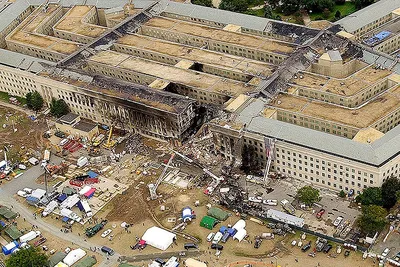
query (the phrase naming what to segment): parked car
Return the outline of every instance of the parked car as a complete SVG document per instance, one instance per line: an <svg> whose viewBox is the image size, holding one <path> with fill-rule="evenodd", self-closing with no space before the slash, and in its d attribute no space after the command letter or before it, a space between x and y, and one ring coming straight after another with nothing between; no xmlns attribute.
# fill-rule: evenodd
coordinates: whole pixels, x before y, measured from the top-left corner
<svg viewBox="0 0 400 267"><path fill-rule="evenodd" d="M210 233L207 237L207 241L210 242L212 241L215 234L216 233Z"/></svg>
<svg viewBox="0 0 400 267"><path fill-rule="evenodd" d="M278 201L277 200L269 199L265 199L267 200L263 200L263 204L266 205L272 206L276 206L278 205Z"/></svg>
<svg viewBox="0 0 400 267"><path fill-rule="evenodd" d="M382 251L382 255L383 257L387 257L390 252L390 249L389 248L385 248L383 252Z"/></svg>
<svg viewBox="0 0 400 267"><path fill-rule="evenodd" d="M211 247L211 249L222 250L223 250L223 246L219 244L212 244Z"/></svg>
<svg viewBox="0 0 400 267"><path fill-rule="evenodd" d="M251 202L256 203L262 203L262 198L257 196L258 197L250 197L247 199Z"/></svg>
<svg viewBox="0 0 400 267"><path fill-rule="evenodd" d="M31 194L33 190L30 188L25 188L22 190L28 194Z"/></svg>
<svg viewBox="0 0 400 267"><path fill-rule="evenodd" d="M68 143L69 139L65 138L66 139L62 139L59 144L61 146L63 146Z"/></svg>
<svg viewBox="0 0 400 267"><path fill-rule="evenodd" d="M18 196L26 198L28 194L24 191L20 190L17 192L17 194Z"/></svg>
<svg viewBox="0 0 400 267"><path fill-rule="evenodd" d="M54 135L60 138L65 138L65 136L66 136L64 132L58 131L57 132L56 131Z"/></svg>
<svg viewBox="0 0 400 267"><path fill-rule="evenodd" d="M261 245L262 241L262 239L261 238L257 238L255 239L254 248L258 249Z"/></svg>
<svg viewBox="0 0 400 267"><path fill-rule="evenodd" d="M332 249L332 245L328 244L327 243L323 249L323 252L326 253L327 253Z"/></svg>
<svg viewBox="0 0 400 267"><path fill-rule="evenodd" d="M316 215L317 220L318 219L321 219L324 213L325 213L325 209L321 209Z"/></svg>
<svg viewBox="0 0 400 267"><path fill-rule="evenodd" d="M309 241L309 243L305 245L300 249L304 252L305 252L311 248L311 241Z"/></svg>
<svg viewBox="0 0 400 267"><path fill-rule="evenodd" d="M341 222L342 222L344 218L342 216L338 216L334 221L333 224L335 227L339 226Z"/></svg>
<svg viewBox="0 0 400 267"><path fill-rule="evenodd" d="M108 229L102 233L101 236L103 238L107 237L112 231L112 229Z"/></svg>
<svg viewBox="0 0 400 267"><path fill-rule="evenodd" d="M223 235L221 232L217 232L214 237L212 241L213 244L217 244L221 239Z"/></svg>
<svg viewBox="0 0 400 267"><path fill-rule="evenodd" d="M18 164L18 168L21 170L26 170L27 166L26 168L26 165L22 164Z"/></svg>
<svg viewBox="0 0 400 267"><path fill-rule="evenodd" d="M186 249L187 250L192 248L193 249L197 249L198 247L196 244L192 243L185 243L184 245L184 249Z"/></svg>
<svg viewBox="0 0 400 267"><path fill-rule="evenodd" d="M110 256L114 255L114 253L115 253L113 249L109 248L110 247L103 246L101 249L101 251L109 255Z"/></svg>

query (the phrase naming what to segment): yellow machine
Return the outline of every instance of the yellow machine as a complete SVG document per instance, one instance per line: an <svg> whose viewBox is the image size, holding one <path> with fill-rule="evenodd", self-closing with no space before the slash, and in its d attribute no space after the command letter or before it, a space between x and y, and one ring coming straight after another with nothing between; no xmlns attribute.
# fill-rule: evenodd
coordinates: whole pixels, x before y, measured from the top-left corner
<svg viewBox="0 0 400 267"><path fill-rule="evenodd" d="M117 142L116 140L111 140L113 128L113 126L111 126L111 129L110 127L108 138L106 143L104 144L103 145L104 148L108 149L114 146Z"/></svg>

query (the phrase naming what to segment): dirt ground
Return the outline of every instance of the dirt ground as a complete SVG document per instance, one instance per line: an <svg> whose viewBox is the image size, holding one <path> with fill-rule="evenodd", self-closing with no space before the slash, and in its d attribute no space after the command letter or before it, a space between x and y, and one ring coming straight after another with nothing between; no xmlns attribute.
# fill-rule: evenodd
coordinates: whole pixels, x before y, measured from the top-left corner
<svg viewBox="0 0 400 267"><path fill-rule="evenodd" d="M46 144L46 139L43 138L43 133L47 128L45 121L41 120L32 121L26 114L21 112L0 106L0 145L1 149L7 144L10 150L8 154L10 159L14 157L18 158L23 155L30 148L35 150L39 149L43 149ZM24 150L20 148L24 146ZM2 153L0 158L3 158Z"/></svg>

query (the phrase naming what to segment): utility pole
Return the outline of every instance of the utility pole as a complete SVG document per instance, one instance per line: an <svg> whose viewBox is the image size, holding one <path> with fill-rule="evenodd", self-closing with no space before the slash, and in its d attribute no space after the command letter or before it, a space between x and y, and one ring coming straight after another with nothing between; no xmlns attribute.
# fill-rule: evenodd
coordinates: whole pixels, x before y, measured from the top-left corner
<svg viewBox="0 0 400 267"><path fill-rule="evenodd" d="M44 165L44 172L45 170L44 175L45 189L46 193L46 197L48 200L48 188L47 173L49 172L46 165L45 167Z"/></svg>

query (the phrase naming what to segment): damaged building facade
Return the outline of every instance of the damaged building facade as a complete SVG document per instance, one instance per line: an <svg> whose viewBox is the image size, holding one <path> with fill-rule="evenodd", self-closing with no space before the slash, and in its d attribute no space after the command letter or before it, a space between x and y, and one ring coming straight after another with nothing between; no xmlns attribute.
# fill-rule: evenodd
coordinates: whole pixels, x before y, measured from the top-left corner
<svg viewBox="0 0 400 267"><path fill-rule="evenodd" d="M193 5L164 1L87 1L81 4L67 0L53 2L36 0L29 2L17 0L8 3L1 12L0 37L0 90L9 94L23 97L29 92L38 91L48 104L52 98L64 100L73 112L91 120L135 131L147 136L178 143L186 138L194 127L199 105L222 106L242 94L249 94L257 91L259 86L274 73L280 63L286 60L297 47L318 34L318 30L291 24Z"/></svg>
<svg viewBox="0 0 400 267"><path fill-rule="evenodd" d="M310 49L305 49L299 54L294 54L286 61L302 62L291 69L289 76L286 70L277 70L262 89L259 96L238 98L225 108L225 115L209 123L209 129L213 134L215 150L226 159L241 161L244 146L252 147L253 155L259 162L260 170L266 170L272 176L291 177L307 183L339 191L348 191L352 189L359 194L365 187L380 186L387 177L399 176L400 154L398 148L400 144L400 74L400 63L389 55L373 54L365 48L328 31L308 44Z"/></svg>

